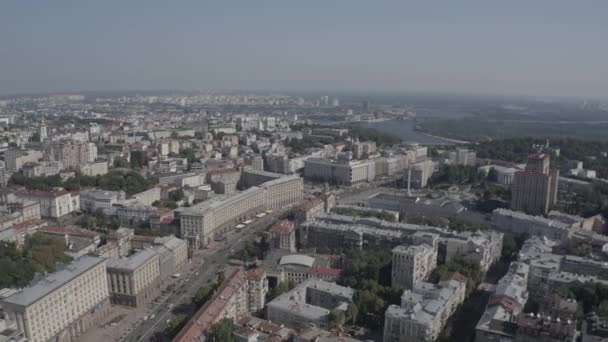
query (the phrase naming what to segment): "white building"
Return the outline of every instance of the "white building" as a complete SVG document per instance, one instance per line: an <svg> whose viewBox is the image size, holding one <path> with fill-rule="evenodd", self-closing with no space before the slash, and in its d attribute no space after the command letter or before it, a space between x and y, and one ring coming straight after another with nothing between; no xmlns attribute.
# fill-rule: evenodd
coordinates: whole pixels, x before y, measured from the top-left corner
<svg viewBox="0 0 608 342"><path fill-rule="evenodd" d="M448 320L465 298L466 279L458 274L451 279L441 282L437 285L423 282L419 284L412 290L405 290L401 298L401 306L390 305L385 314L383 342L427 342L436 340Z"/></svg>
<svg viewBox="0 0 608 342"><path fill-rule="evenodd" d="M413 289L419 283L425 280L435 268L437 264L437 249L425 244L410 246L397 246L392 251L392 272L391 283L393 287L408 289Z"/></svg>
<svg viewBox="0 0 608 342"><path fill-rule="evenodd" d="M336 184L351 185L363 182L370 182L374 180L376 176L376 164L374 160L350 161L340 161L327 159L309 158L304 161L304 177L308 179L331 182Z"/></svg>
<svg viewBox="0 0 608 342"><path fill-rule="evenodd" d="M93 213L99 209L103 211L106 216L114 215L115 211L114 204L125 199L126 197L124 191L89 190L82 190L80 193L80 209L86 212Z"/></svg>
<svg viewBox="0 0 608 342"><path fill-rule="evenodd" d="M58 218L76 211L80 211L80 196L77 194L71 193L67 191L35 191L23 190L15 193L17 199L35 201L40 203L40 210L41 216L45 217Z"/></svg>
<svg viewBox="0 0 608 342"><path fill-rule="evenodd" d="M104 175L108 173L108 165L107 161L101 161L93 162L82 165L79 166L79 169L82 174L86 176L91 176Z"/></svg>
<svg viewBox="0 0 608 342"><path fill-rule="evenodd" d="M89 256L83 256L60 270L47 276L38 282L21 290L2 301L2 306L9 319L16 322L18 328L30 342L45 342L53 340L74 341L87 329L98 324L99 320L104 318L109 310L109 296L106 275L106 263L104 258Z"/></svg>

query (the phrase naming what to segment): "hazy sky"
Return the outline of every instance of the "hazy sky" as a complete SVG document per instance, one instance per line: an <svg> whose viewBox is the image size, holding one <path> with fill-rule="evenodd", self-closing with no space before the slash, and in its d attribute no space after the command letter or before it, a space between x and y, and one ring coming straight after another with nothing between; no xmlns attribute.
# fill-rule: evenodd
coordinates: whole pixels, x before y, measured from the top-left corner
<svg viewBox="0 0 608 342"><path fill-rule="evenodd" d="M0 0L0 93L79 90L154 89L180 88L185 89L268 89L474 92L515 94L608 97L608 1L565 0L447 1L268 0L219 1L89 0Z"/></svg>

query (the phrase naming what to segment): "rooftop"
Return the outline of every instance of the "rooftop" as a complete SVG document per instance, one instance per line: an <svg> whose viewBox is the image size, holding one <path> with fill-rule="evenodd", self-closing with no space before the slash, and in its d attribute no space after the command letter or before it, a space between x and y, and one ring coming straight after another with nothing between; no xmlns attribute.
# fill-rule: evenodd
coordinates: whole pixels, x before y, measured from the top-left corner
<svg viewBox="0 0 608 342"><path fill-rule="evenodd" d="M109 269L113 269L125 271L133 271L140 267L149 260L155 257L158 253L154 249L148 248L140 251L136 253L129 257L123 258L112 258L108 260L107 267Z"/></svg>
<svg viewBox="0 0 608 342"><path fill-rule="evenodd" d="M86 255L77 259L62 269L47 276L36 283L23 289L4 300L5 302L21 306L27 307L51 293L55 291L72 280L94 267L104 262L104 258Z"/></svg>

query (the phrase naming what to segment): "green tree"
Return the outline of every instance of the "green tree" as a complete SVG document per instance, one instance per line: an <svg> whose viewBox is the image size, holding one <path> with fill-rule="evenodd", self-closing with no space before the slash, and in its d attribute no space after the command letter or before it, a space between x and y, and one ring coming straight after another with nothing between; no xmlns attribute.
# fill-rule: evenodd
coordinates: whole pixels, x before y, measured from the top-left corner
<svg viewBox="0 0 608 342"><path fill-rule="evenodd" d="M193 300L196 305L200 307L200 306L204 305L207 300L212 296L214 289L213 287L206 286L198 289L194 296Z"/></svg>
<svg viewBox="0 0 608 342"><path fill-rule="evenodd" d="M235 328L233 323L231 319L226 318L221 320L217 323L212 326L209 331L207 335L207 340L210 342L233 342L234 340L233 333Z"/></svg>
<svg viewBox="0 0 608 342"><path fill-rule="evenodd" d="M328 319L330 330L339 329L344 325L345 321L345 315L343 311L336 309L330 311Z"/></svg>
<svg viewBox="0 0 608 342"><path fill-rule="evenodd" d="M359 313L357 305L353 303L350 303L347 308L346 312L345 313L345 322L352 325L355 325L357 321Z"/></svg>
<svg viewBox="0 0 608 342"><path fill-rule="evenodd" d="M269 291L268 296L268 301L270 301L274 299L282 294L287 292L290 288L290 284L287 282L279 282L274 288Z"/></svg>
<svg viewBox="0 0 608 342"><path fill-rule="evenodd" d="M170 340L178 334L180 330L184 327L188 320L188 316L184 314L177 314L174 319L171 320L165 330L165 334L168 340Z"/></svg>

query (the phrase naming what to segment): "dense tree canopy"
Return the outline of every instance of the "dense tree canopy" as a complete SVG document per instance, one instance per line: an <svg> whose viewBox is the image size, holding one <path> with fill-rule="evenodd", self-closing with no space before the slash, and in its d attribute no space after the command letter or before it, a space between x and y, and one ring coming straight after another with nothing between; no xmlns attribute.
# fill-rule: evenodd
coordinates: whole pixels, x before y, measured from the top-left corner
<svg viewBox="0 0 608 342"><path fill-rule="evenodd" d="M66 248L64 239L57 237L49 236L41 233L37 233L27 237L24 245L21 250L13 243L4 241L0 242L0 287L23 287L28 285L36 273L41 272L54 272L58 263L67 263L71 258L64 253Z"/></svg>
<svg viewBox="0 0 608 342"><path fill-rule="evenodd" d="M230 319L226 318L213 325L209 331L206 340L210 342L233 342L234 340L233 331L234 333L235 327L233 321Z"/></svg>

